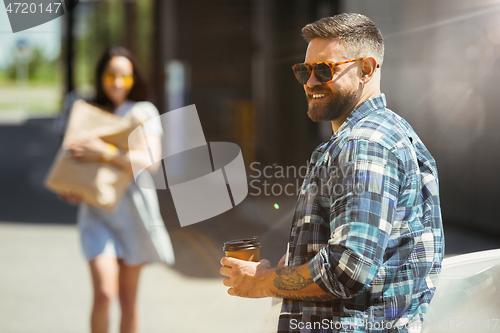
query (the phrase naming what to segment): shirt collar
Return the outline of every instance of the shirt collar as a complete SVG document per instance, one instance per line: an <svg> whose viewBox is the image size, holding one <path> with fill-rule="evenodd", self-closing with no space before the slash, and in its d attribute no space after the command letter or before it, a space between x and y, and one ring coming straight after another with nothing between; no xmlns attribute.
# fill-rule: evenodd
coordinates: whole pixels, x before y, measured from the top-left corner
<svg viewBox="0 0 500 333"><path fill-rule="evenodd" d="M383 93L373 97L366 100L359 105L353 110L345 121L334 135L335 137L339 133L343 132L347 127L351 127L355 124L360 120L365 117L369 114L377 110L386 108L386 103L385 94Z"/></svg>

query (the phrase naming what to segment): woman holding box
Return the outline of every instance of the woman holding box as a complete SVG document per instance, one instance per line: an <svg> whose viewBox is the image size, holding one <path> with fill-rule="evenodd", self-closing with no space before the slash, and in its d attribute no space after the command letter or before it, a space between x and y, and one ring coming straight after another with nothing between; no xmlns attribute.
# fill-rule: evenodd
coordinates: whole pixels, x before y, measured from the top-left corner
<svg viewBox="0 0 500 333"><path fill-rule="evenodd" d="M125 194L112 212L86 205L79 194L74 192L62 193L63 198L74 203L79 203L77 222L80 230L83 251L89 263L93 283L94 295L91 319L91 329L93 333L107 332L110 305L113 299L118 295L122 312L120 333L136 332L138 327L138 312L136 298L140 271L144 264L158 262L174 263L172 246L159 211L158 201L155 190L141 188L132 179ZM155 119L147 134L154 160L161 159L161 138L163 134L158 111L154 105L146 101L147 93L145 84L130 53L122 47L113 47L106 51L97 65L95 85L96 94L94 104L120 117L131 117L133 109L135 116L139 111L143 119ZM94 162L110 163L119 168L131 170L131 158L127 150L121 150L97 137L90 136L70 143L66 149L71 159L79 163ZM134 155L134 164L148 166L149 156ZM140 180L153 184L150 174Z"/></svg>

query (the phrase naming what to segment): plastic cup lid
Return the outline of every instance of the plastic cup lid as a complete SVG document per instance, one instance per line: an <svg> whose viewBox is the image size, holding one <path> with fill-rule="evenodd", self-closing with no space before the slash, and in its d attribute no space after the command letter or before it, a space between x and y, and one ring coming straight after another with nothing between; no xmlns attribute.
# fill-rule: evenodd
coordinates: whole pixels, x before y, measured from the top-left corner
<svg viewBox="0 0 500 333"><path fill-rule="evenodd" d="M224 247L223 250L226 251L237 251L251 249L255 248L259 248L262 246L261 245L258 239L258 236L254 236L253 238L240 239L229 241L224 243Z"/></svg>

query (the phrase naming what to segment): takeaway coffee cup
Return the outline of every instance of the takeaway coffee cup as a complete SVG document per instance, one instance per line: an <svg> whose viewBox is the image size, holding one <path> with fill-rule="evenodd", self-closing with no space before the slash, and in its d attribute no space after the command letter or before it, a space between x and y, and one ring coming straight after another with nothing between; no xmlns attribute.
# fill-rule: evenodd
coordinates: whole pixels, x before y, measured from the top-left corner
<svg viewBox="0 0 500 333"><path fill-rule="evenodd" d="M258 262L260 259L260 248L261 246L257 236L255 236L252 238L241 239L225 242L223 250L225 251L227 257L231 257L243 260Z"/></svg>

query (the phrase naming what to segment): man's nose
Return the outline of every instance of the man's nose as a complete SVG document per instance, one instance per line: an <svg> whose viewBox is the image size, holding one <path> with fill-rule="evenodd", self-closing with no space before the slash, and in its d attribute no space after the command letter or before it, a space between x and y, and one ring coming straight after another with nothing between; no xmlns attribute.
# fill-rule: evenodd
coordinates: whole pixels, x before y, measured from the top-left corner
<svg viewBox="0 0 500 333"><path fill-rule="evenodd" d="M307 87L309 88L320 85L323 83L321 82L317 79L315 73L314 75L314 70L313 70L307 82L306 83Z"/></svg>

